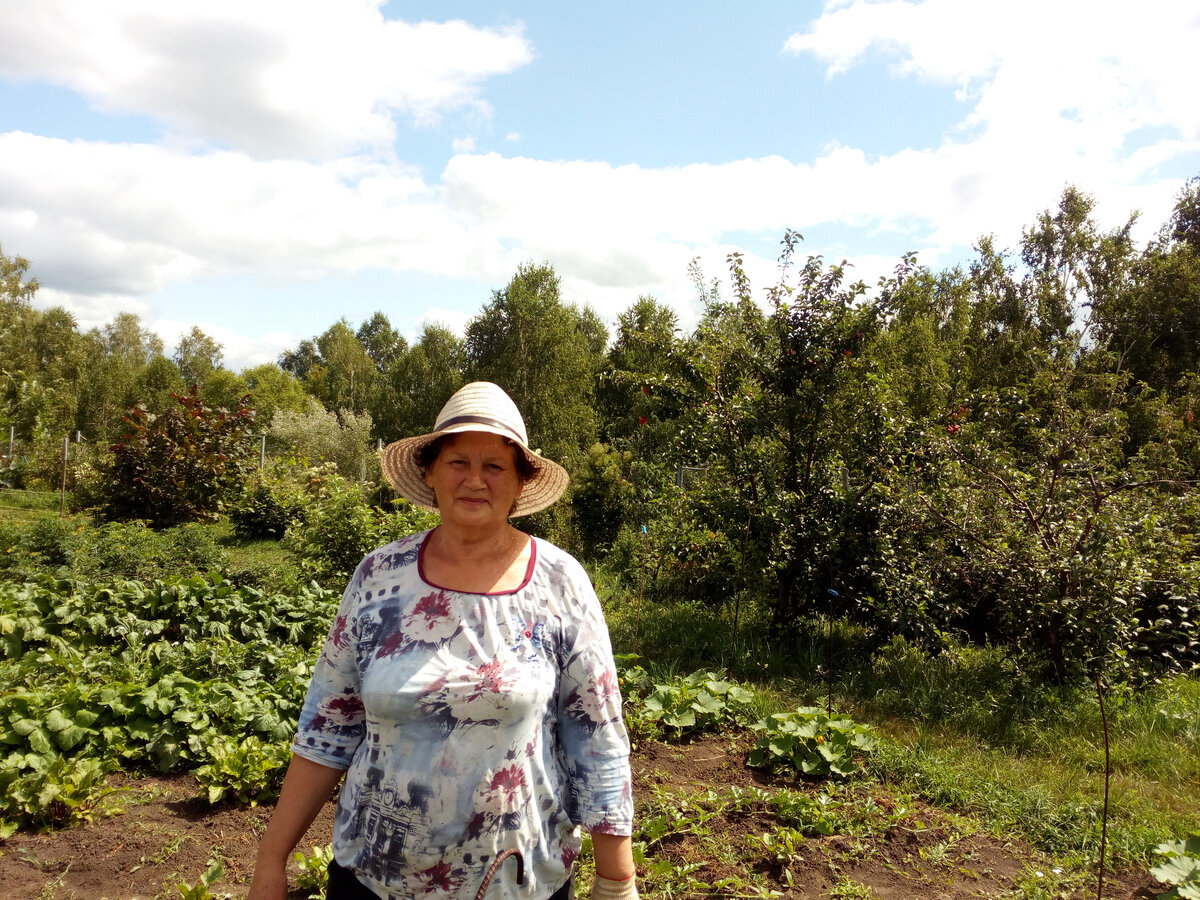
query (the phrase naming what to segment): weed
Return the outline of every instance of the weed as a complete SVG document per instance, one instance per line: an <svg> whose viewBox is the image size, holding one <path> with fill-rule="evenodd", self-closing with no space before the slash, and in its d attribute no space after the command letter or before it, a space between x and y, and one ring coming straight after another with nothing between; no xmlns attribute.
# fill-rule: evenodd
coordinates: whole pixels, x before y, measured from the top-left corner
<svg viewBox="0 0 1200 900"><path fill-rule="evenodd" d="M218 894L212 892L212 886L224 876L224 864L218 859L210 859L208 867L195 884L184 882L176 884L175 888L179 895L178 900L228 900L232 895L225 892Z"/></svg>
<svg viewBox="0 0 1200 900"><path fill-rule="evenodd" d="M181 833L163 847L157 855L150 857L142 856L138 865L132 867L129 871L134 872L148 865L163 865L179 851L189 838L186 833Z"/></svg>
<svg viewBox="0 0 1200 900"><path fill-rule="evenodd" d="M877 900L877 895L870 887L840 875L830 890L830 897L834 900Z"/></svg>

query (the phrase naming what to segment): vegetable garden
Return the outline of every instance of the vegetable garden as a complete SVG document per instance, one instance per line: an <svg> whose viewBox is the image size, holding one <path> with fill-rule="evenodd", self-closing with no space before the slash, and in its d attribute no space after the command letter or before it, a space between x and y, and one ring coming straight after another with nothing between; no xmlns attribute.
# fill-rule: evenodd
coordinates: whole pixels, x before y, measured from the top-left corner
<svg viewBox="0 0 1200 900"><path fill-rule="evenodd" d="M0 469L0 896L205 898L244 892L255 843L287 762L287 741L343 580L366 551L434 521L380 487L375 452L381 441L425 430L446 398L467 379L496 380L518 401L537 444L572 473L568 500L521 523L580 557L596 582L622 662L627 721L636 743L642 892L659 897L1200 897L1200 353L1200 179L1192 180L1152 243L1135 249L1126 228L1103 232L1091 218L1091 199L1072 187L1025 232L1015 254L982 238L970 266L935 273L906 254L876 288L849 282L846 267L797 257L801 236L784 234L778 282L756 297L739 253L729 255L729 290L693 266L699 320L689 332L654 298L638 298L610 333L593 311L564 302L552 267L524 264L459 336L432 325L411 346L379 313L356 331L343 320L269 364L236 375L219 366L220 344L194 332L171 359L131 313L83 335L66 311L34 309L27 261L0 259L11 276L0 295L0 415L11 444ZM330 822L322 819L296 862L297 899L318 888Z"/></svg>

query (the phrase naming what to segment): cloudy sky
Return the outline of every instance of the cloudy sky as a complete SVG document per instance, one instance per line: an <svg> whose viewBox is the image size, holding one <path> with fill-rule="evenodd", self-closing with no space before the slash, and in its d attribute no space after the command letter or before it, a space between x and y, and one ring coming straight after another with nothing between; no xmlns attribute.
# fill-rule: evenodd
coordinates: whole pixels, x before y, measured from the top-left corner
<svg viewBox="0 0 1200 900"><path fill-rule="evenodd" d="M785 227L805 235L802 252L849 260L870 284L909 249L934 268L962 262L983 233L1012 248L1024 227L1071 182L1096 197L1100 222L1114 226L1139 209L1144 241L1161 225L1186 179L1200 174L1200 105L1195 98L1195 48L1200 46L1200 7L1192 0L1151 0L1135 5L1097 0L912 0L730 3L380 2L373 0L0 0L0 248L33 261L41 306L64 305L87 328L133 310L170 345L194 323L220 339L233 369L268 360L344 316L355 326L378 309L411 336L429 319L460 328L523 261L550 262L562 277L566 299L591 305L607 320L649 293L695 320L687 263L698 256L708 276L724 275L726 253L742 250L758 288L767 286Z"/></svg>

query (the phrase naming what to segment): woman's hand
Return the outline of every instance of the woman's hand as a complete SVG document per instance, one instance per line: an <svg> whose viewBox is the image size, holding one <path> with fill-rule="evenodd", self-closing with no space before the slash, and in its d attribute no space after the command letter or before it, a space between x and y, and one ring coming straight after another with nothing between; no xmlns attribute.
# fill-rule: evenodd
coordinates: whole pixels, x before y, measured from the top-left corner
<svg viewBox="0 0 1200 900"><path fill-rule="evenodd" d="M267 863L260 858L257 863L246 900L286 900L288 892L288 883L286 871L286 864Z"/></svg>

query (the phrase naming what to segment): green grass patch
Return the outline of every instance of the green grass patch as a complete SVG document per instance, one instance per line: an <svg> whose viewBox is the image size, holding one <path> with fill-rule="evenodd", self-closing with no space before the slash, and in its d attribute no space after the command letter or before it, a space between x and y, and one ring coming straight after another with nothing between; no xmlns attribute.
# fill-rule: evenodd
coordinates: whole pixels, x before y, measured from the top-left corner
<svg viewBox="0 0 1200 900"><path fill-rule="evenodd" d="M0 511L54 511L56 514L60 507L60 494L56 491L37 491L7 488L0 490Z"/></svg>
<svg viewBox="0 0 1200 900"><path fill-rule="evenodd" d="M736 633L730 604L718 608L693 601L642 603L599 582L617 651L635 650L654 678L721 666L731 677L754 683L757 704L779 712L800 705L824 707L831 680L833 705L879 728L886 737L871 764L879 777L920 795L935 805L969 814L1000 836L1018 836L1070 863L1080 865L1098 852L1103 791L1104 749L1099 704L1091 682L1050 686L998 648L959 646L933 656L901 640L881 645L864 628L847 622L818 622L785 640L767 638L767 614L755 604L743 604ZM1151 686L1106 688L1112 773L1108 843L1110 858L1122 865L1147 865L1157 844L1200 827L1200 677L1183 675Z"/></svg>
<svg viewBox="0 0 1200 900"><path fill-rule="evenodd" d="M1000 750L984 748L941 728L881 741L870 763L877 776L915 792L934 805L970 814L1000 838L1017 836L1071 864L1080 866L1096 858L1100 848L1103 778L1043 757L1020 757ZM1196 825L1196 811L1163 808L1157 791L1149 790L1140 778L1116 778L1111 789L1106 858L1115 866L1148 864L1154 847L1168 835L1183 834Z"/></svg>

